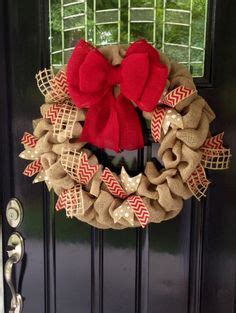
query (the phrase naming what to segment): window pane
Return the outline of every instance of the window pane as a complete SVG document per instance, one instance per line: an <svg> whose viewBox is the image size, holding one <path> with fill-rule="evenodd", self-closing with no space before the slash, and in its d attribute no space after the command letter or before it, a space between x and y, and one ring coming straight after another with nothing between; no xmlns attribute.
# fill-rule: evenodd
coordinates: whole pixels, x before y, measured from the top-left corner
<svg viewBox="0 0 236 313"><path fill-rule="evenodd" d="M51 60L52 65L65 64L76 42L82 38L91 42L96 45L102 45L120 43L130 43L139 38L145 38L156 47L164 52L171 58L183 63L191 72L195 76L200 77L204 75L205 44L206 36L206 21L208 0L102 0L50 0Z"/></svg>

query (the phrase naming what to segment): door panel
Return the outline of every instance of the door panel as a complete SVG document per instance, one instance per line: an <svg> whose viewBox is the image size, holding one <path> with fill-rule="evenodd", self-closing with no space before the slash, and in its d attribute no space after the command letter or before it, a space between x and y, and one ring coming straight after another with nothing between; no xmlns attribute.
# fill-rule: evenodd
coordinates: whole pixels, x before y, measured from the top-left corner
<svg viewBox="0 0 236 313"><path fill-rule="evenodd" d="M54 213L54 196L49 194L42 185L32 185L30 180L21 174L26 163L17 157L22 148L20 142L23 132L31 127L31 120L39 116L39 106L43 101L37 89L34 77L38 69L49 66L48 19L47 0L23 1L18 2L11 0L1 4L1 21L0 39L2 44L0 66L3 78L1 97L1 143L5 151L1 155L2 189L1 204L4 209L9 199L14 196L21 200L24 208L24 222L18 230L24 237L26 253L22 263L16 266L15 282L24 298L24 312L66 313L71 311L85 313L125 313L129 312L142 313L167 312L185 313L234 312L235 278L234 274L236 237L235 221L235 161L233 157L230 170L220 173L209 172L208 176L212 182L206 200L199 203L194 200L187 201L184 209L176 219L159 224L152 224L144 230L138 229L131 229L120 231L111 230L101 231L74 219L66 219L64 212ZM234 14L236 4L231 0L212 2L210 15L214 18L209 21L209 33L206 59L208 64L204 78L196 80L201 87L199 93L203 95L216 112L218 117L213 129L216 133L225 130L226 141L235 155L236 149L234 141L236 112L235 93L235 23ZM133 173L143 167L144 161L156 153L156 146L152 148L150 142L148 148L141 151L124 155ZM3 241L5 250L8 237L12 231L3 217ZM10 296L9 289L5 285L5 306L8 313ZM111 163L112 155L101 154L106 164ZM112 163L116 166L121 166L123 160L115 158Z"/></svg>
<svg viewBox="0 0 236 313"><path fill-rule="evenodd" d="M56 308L56 312L66 312L70 309L71 311L76 308L84 312L90 312L91 290L91 250L91 228L87 225L77 221L68 219L65 224L65 215L60 213L59 213L55 220L56 229L55 230L55 268Z"/></svg>
<svg viewBox="0 0 236 313"><path fill-rule="evenodd" d="M190 216L191 209L189 201L185 205L183 213L174 220L161 224L156 227L152 224L150 227L149 239L150 243L149 284L150 312L170 312L174 310L177 312L188 312L188 295L189 273L189 255L190 241L189 234L191 221Z"/></svg>

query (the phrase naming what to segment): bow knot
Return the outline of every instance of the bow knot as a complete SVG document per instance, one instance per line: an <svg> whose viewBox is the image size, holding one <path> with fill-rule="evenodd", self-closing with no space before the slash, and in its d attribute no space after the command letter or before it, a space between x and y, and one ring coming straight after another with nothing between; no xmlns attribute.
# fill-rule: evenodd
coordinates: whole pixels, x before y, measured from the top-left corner
<svg viewBox="0 0 236 313"><path fill-rule="evenodd" d="M107 81L109 85L109 86L114 87L112 86L119 85L122 81L122 77L121 66L119 65L117 66L111 66L109 71L108 72Z"/></svg>
<svg viewBox="0 0 236 313"><path fill-rule="evenodd" d="M76 105L80 108L88 108L86 119L80 141L88 142L98 147L111 149L117 151L124 149L128 150L132 150L140 148L144 145L141 125L133 103L135 103L141 110L150 112L154 110L158 102L161 97L166 84L168 73L167 67L160 62L159 52L144 40L140 40L130 45L123 60L120 65L116 66L111 65L99 50L81 40L73 52L67 66L67 78L70 96ZM120 84L120 95L116 98L113 93L113 87Z"/></svg>

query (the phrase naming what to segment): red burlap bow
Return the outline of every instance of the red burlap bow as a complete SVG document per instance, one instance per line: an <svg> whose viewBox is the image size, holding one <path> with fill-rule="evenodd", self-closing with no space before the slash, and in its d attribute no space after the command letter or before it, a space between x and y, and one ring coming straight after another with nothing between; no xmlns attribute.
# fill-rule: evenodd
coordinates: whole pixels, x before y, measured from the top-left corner
<svg viewBox="0 0 236 313"><path fill-rule="evenodd" d="M166 84L168 73L167 67L160 62L159 52L144 40L140 40L130 45L121 64L117 66L112 66L99 50L82 40L81 40L76 47L72 54L67 66L67 77L70 96L76 105L80 108L88 108L86 119L80 141L88 142L98 147L111 149L117 151L124 149L129 150L140 148L144 146L142 131L138 115L132 102L134 102L141 110L149 112L154 110L162 94ZM115 98L113 91L115 85L120 85L120 92L119 97Z"/></svg>

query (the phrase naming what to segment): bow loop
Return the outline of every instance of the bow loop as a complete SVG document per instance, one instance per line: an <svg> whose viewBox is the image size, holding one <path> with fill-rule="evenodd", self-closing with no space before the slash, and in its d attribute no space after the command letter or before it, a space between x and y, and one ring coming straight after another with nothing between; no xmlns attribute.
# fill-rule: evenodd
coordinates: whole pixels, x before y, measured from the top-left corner
<svg viewBox="0 0 236 313"><path fill-rule="evenodd" d="M145 84L148 76L149 70L149 63L148 54L146 53L134 53L123 60L122 65L122 72L123 82L121 86L121 92L129 99L134 101L135 102L140 98L144 90Z"/></svg>
<svg viewBox="0 0 236 313"><path fill-rule="evenodd" d="M104 87L107 87L107 74L110 70L110 66L106 60L103 55L96 50L93 50L89 53L88 53L84 61L81 65L79 69L79 82L80 90L85 93L94 93L104 89Z"/></svg>

